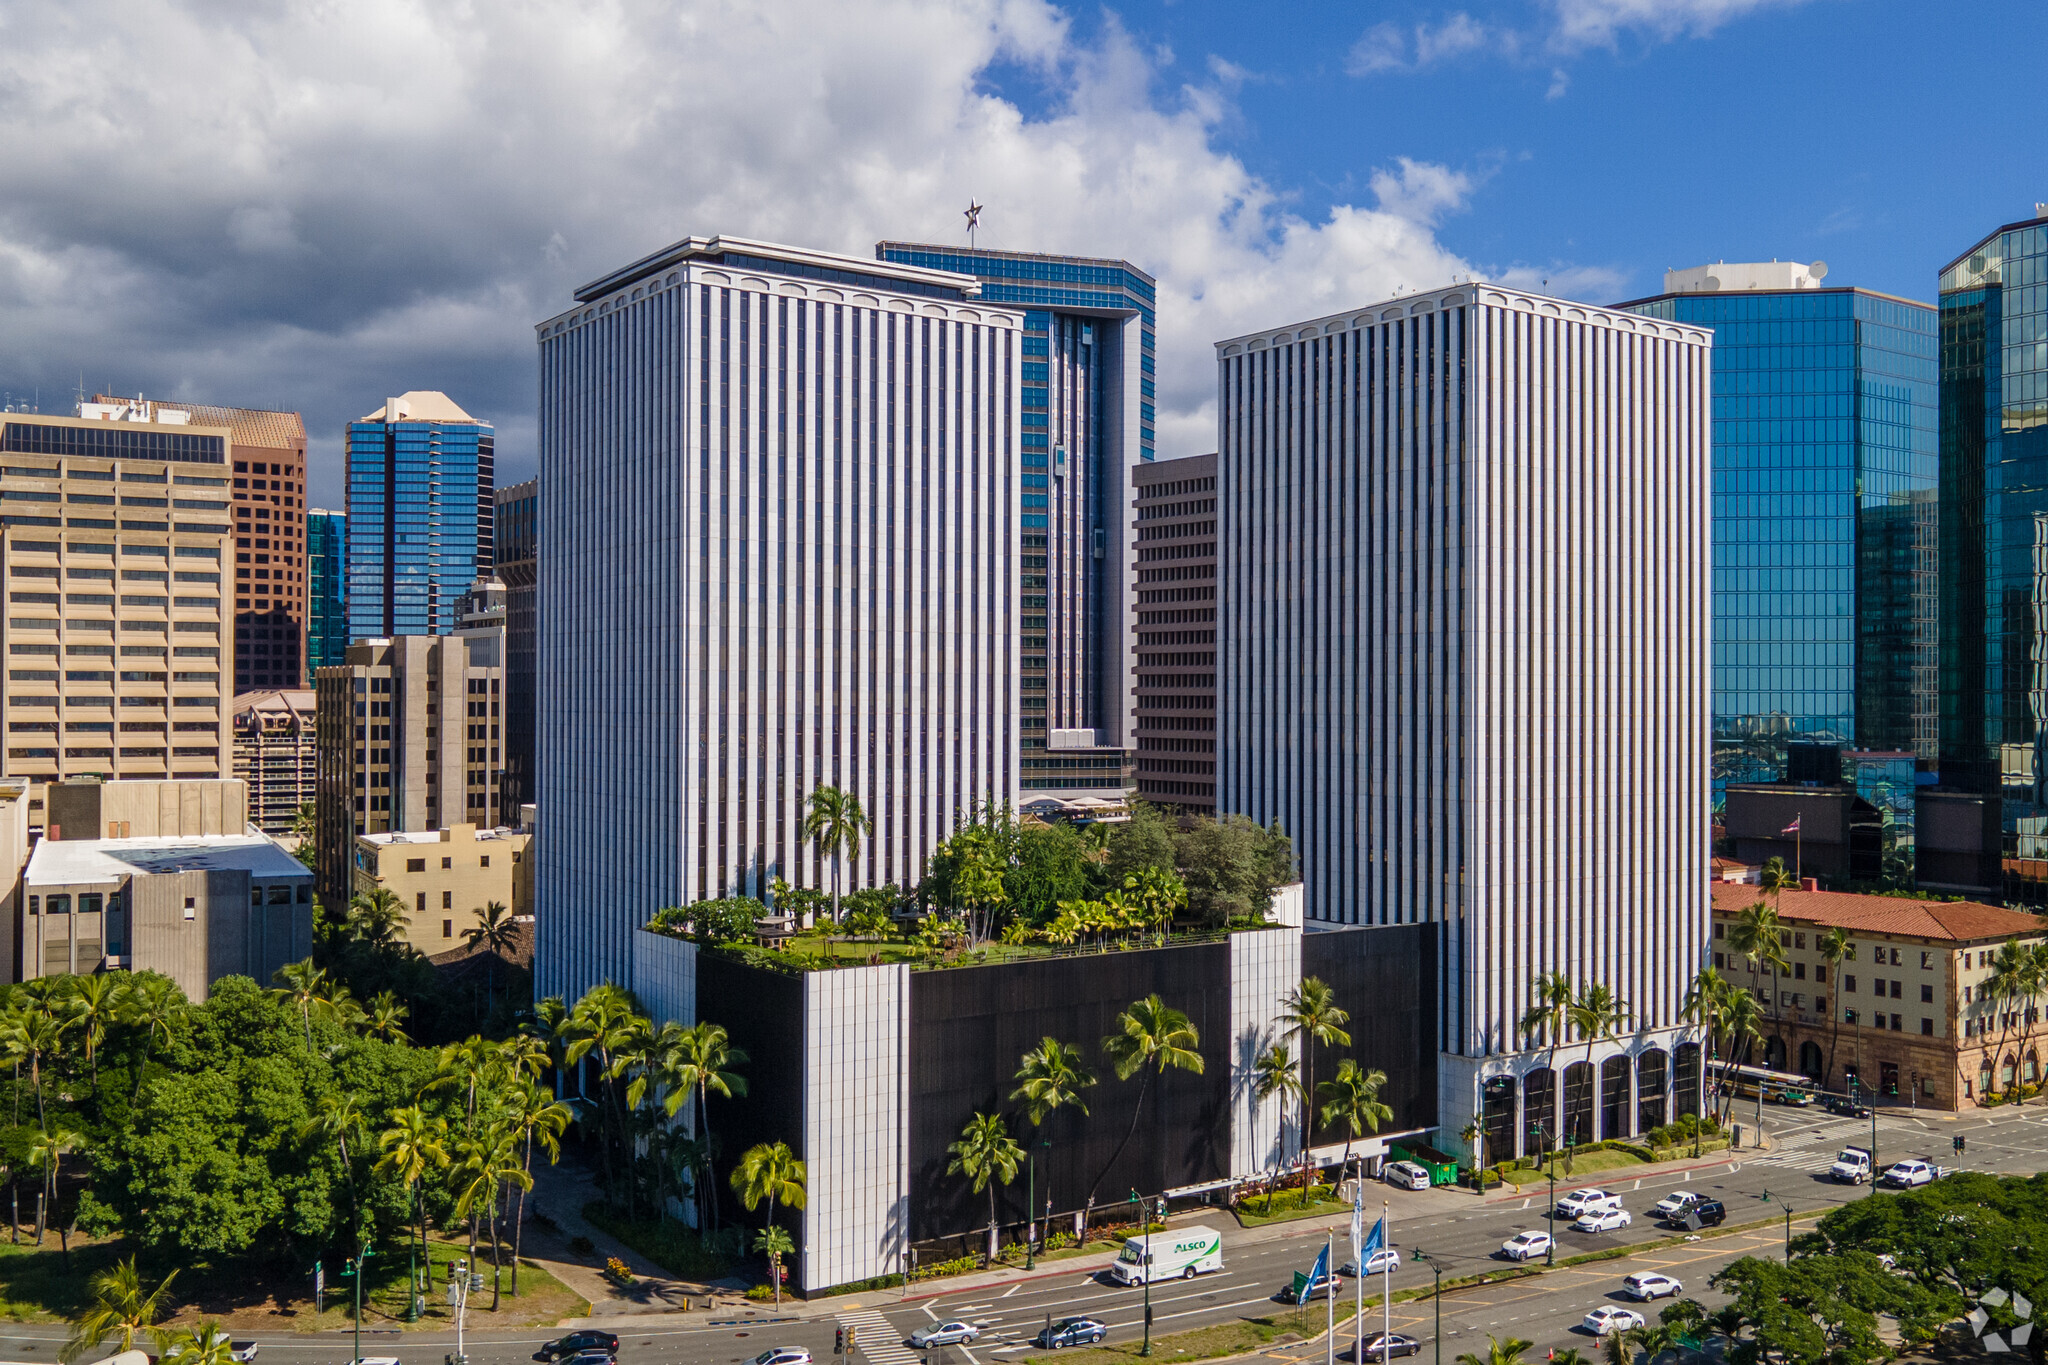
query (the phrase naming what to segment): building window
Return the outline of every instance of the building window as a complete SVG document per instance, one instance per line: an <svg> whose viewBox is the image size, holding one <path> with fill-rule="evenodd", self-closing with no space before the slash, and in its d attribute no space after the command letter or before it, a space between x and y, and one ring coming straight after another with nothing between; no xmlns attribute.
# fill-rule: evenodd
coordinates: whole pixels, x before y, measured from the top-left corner
<svg viewBox="0 0 2048 1365"><path fill-rule="evenodd" d="M1934 1020L1929 1017L1923 1017L1921 1021L1921 1034L1924 1036L1934 1036Z"/></svg>
<svg viewBox="0 0 2048 1365"><path fill-rule="evenodd" d="M196 897L184 897L183 912L183 918L188 921L196 919Z"/></svg>
<svg viewBox="0 0 2048 1365"><path fill-rule="evenodd" d="M442 893L442 909L452 909L452 891L444 890Z"/></svg>
<svg viewBox="0 0 2048 1365"><path fill-rule="evenodd" d="M1717 970L1725 970L1725 965L1724 954L1720 952L1716 952L1713 957L1714 965Z"/></svg>
<svg viewBox="0 0 2048 1365"><path fill-rule="evenodd" d="M406 860L406 872L411 873L423 872L425 868L425 860L420 858Z"/></svg>
<svg viewBox="0 0 2048 1365"><path fill-rule="evenodd" d="M443 870L452 870L452 857L444 856L441 860L441 866Z"/></svg>
<svg viewBox="0 0 2048 1365"><path fill-rule="evenodd" d="M1903 1031L1902 1024L1902 1016L1895 1013L1890 1016L1890 1023L1891 1031Z"/></svg>
<svg viewBox="0 0 2048 1365"><path fill-rule="evenodd" d="M1890 998L1895 999L1899 999L1903 997L1903 981L1899 979L1894 979L1890 981Z"/></svg>
<svg viewBox="0 0 2048 1365"><path fill-rule="evenodd" d="M1932 951L1922 951L1920 954L1920 965L1923 970L1928 970L1932 969Z"/></svg>
<svg viewBox="0 0 2048 1365"><path fill-rule="evenodd" d="M490 855L480 855L479 866L482 868L489 868L490 864Z"/></svg>
<svg viewBox="0 0 2048 1365"><path fill-rule="evenodd" d="M1806 964L1802 962L1794 964L1794 980L1802 980L1806 979Z"/></svg>
<svg viewBox="0 0 2048 1365"><path fill-rule="evenodd" d="M1802 932L1796 932L1794 936L1794 947L1798 950L1804 950L1806 947L1806 935Z"/></svg>
<svg viewBox="0 0 2048 1365"><path fill-rule="evenodd" d="M1850 993L1856 992L1857 987L1857 978L1852 974L1844 977L1843 984L1843 991Z"/></svg>
<svg viewBox="0 0 2048 1365"><path fill-rule="evenodd" d="M1825 964L1816 964L1814 971L1814 979L1817 984L1825 984L1827 980L1827 973L1828 969Z"/></svg>
<svg viewBox="0 0 2048 1365"><path fill-rule="evenodd" d="M1726 935L1726 927L1725 923L1716 922L1714 929L1714 936L1718 939L1725 939Z"/></svg>
<svg viewBox="0 0 2048 1365"><path fill-rule="evenodd" d="M425 912L427 908L426 901L426 893L422 891L416 894L416 911L421 913Z"/></svg>
<svg viewBox="0 0 2048 1365"><path fill-rule="evenodd" d="M1933 1003L1934 999L1934 987L1930 984L1922 984L1920 989L1921 999L1921 1003Z"/></svg>
<svg viewBox="0 0 2048 1365"><path fill-rule="evenodd" d="M1902 965L1901 949L1894 947L1889 950L1889 957L1890 965L1897 966Z"/></svg>
<svg viewBox="0 0 2048 1365"><path fill-rule="evenodd" d="M452 920L445 918L442 922L442 935L444 939L452 938Z"/></svg>

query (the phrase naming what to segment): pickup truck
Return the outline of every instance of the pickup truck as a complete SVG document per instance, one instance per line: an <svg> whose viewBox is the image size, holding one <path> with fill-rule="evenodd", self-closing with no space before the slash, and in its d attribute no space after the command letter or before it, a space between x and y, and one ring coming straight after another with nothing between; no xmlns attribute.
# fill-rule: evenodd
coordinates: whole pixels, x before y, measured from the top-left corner
<svg viewBox="0 0 2048 1365"><path fill-rule="evenodd" d="M1941 1168L1923 1160L1911 1159L1895 1163L1884 1172L1879 1182L1891 1188L1910 1188L1928 1184L1949 1174Z"/></svg>
<svg viewBox="0 0 2048 1365"><path fill-rule="evenodd" d="M1863 1184L1871 1178L1873 1167L1872 1153L1865 1148L1850 1146L1839 1151L1837 1157L1828 1170L1830 1178L1839 1183Z"/></svg>

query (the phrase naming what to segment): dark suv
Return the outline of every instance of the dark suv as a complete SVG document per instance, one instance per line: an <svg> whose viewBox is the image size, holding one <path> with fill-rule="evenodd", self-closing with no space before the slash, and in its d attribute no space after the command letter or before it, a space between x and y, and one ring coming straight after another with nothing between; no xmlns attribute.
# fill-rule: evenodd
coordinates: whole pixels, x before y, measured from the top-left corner
<svg viewBox="0 0 2048 1365"><path fill-rule="evenodd" d="M1042 1349L1056 1349L1068 1346L1093 1344L1102 1341L1106 1334L1106 1325L1090 1318L1077 1317L1059 1320L1041 1331L1033 1340Z"/></svg>
<svg viewBox="0 0 2048 1365"><path fill-rule="evenodd" d="M598 1351L615 1356L618 1349L619 1339L614 1333L598 1330L577 1331L545 1344L534 1355L534 1360L551 1360L570 1357L583 1352Z"/></svg>
<svg viewBox="0 0 2048 1365"><path fill-rule="evenodd" d="M1705 1227L1717 1226L1723 1223L1727 1215L1725 1204L1721 1200L1707 1199L1696 1204L1685 1214L1680 1216L1680 1221L1696 1218L1700 1226Z"/></svg>
<svg viewBox="0 0 2048 1365"><path fill-rule="evenodd" d="M1825 1110L1831 1114L1856 1118L1868 1118L1871 1113L1870 1105L1862 1101L1845 1095L1829 1094L1824 1097L1822 1103Z"/></svg>

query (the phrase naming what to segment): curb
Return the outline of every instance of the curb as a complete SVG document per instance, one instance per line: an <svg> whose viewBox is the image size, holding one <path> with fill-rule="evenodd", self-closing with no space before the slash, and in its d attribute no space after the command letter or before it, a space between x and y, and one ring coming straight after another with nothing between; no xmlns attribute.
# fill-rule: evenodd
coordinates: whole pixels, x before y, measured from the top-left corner
<svg viewBox="0 0 2048 1365"><path fill-rule="evenodd" d="M1741 1166L1745 1159L1737 1154L1737 1149L1729 1149L1718 1159L1705 1159L1682 1166L1669 1166L1636 1174L1623 1173L1623 1179L1635 1180L1685 1174L1731 1164ZM1601 1177L1612 1178L1617 1173L1611 1170L1591 1174L1570 1184L1560 1183L1559 1187L1561 1192L1609 1183ZM1505 1203L1517 1199L1534 1197L1522 1193L1523 1187L1518 1187L1515 1192L1489 1196L1482 1200L1483 1204ZM1549 1186L1547 1181L1531 1182L1531 1187L1538 1185Z"/></svg>

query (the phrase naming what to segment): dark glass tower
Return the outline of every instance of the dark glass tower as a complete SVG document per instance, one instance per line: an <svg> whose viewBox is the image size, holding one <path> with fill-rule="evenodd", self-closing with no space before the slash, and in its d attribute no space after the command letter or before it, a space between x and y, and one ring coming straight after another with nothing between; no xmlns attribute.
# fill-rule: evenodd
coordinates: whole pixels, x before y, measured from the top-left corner
<svg viewBox="0 0 2048 1365"><path fill-rule="evenodd" d="M2001 797L2003 889L2010 903L2048 907L2048 636L2048 212L2035 218L2002 226L1953 260L1940 274L1941 492L1940 766L1943 786Z"/></svg>
<svg viewBox="0 0 2048 1365"><path fill-rule="evenodd" d="M982 280L984 300L1027 309L1022 363L1021 510L1021 795L1114 795L1133 786L1134 714L1131 587L1135 556L1130 467L1155 456L1155 280L1126 261L889 242L876 247L877 259L969 274Z"/></svg>
<svg viewBox="0 0 2048 1365"><path fill-rule="evenodd" d="M346 513L315 509L307 512L307 619L308 625L307 668L308 686L318 668L342 664L349 641L346 602Z"/></svg>
<svg viewBox="0 0 2048 1365"><path fill-rule="evenodd" d="M420 391L389 400L385 407L348 426L348 620L351 639L452 633L456 625L455 603L492 564L492 524L494 512L494 432L437 391Z"/></svg>
<svg viewBox="0 0 2048 1365"><path fill-rule="evenodd" d="M1885 814L1887 875L1909 876L1916 787L1933 781L1936 744L1937 319L1929 305L1857 289L1820 287L1824 268L1776 262L1717 265L1667 273L1665 293L1622 308L1713 329L1713 742L1716 810L1728 784L1782 779L1792 740L1841 746L1844 778Z"/></svg>
<svg viewBox="0 0 2048 1365"><path fill-rule="evenodd" d="M497 489L494 527L496 576L506 587L507 644L505 669L506 711L504 767L501 777L502 804L509 822L516 822L521 804L534 801L533 770L535 733L536 622L535 617L538 552L538 479Z"/></svg>

